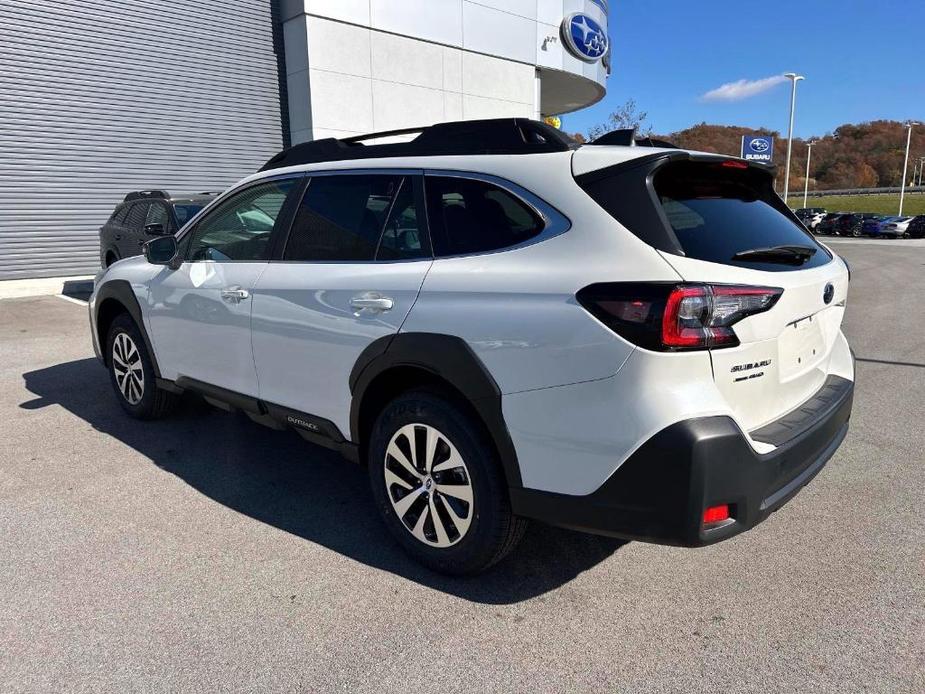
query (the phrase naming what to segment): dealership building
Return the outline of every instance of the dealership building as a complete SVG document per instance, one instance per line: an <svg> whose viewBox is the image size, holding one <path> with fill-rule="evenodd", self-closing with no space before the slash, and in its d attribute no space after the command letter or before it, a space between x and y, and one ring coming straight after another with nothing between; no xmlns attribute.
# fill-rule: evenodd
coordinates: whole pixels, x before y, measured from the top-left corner
<svg viewBox="0 0 925 694"><path fill-rule="evenodd" d="M98 230L127 191L157 188L173 193L219 191L254 171L284 146L309 140L420 126L442 121L513 116L540 117L571 112L601 100L610 68L607 34L608 0L217 0L207 3L171 0L6 0L0 6L0 280L90 274L99 269Z"/></svg>

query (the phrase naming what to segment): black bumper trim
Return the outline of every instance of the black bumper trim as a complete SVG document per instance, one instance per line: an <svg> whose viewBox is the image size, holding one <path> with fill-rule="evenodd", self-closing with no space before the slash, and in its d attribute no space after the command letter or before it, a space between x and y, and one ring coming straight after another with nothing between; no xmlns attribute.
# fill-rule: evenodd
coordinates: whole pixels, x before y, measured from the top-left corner
<svg viewBox="0 0 925 694"><path fill-rule="evenodd" d="M757 454L733 420L725 415L684 420L661 430L634 452L600 488L590 495L578 496L521 488L511 488L511 502L516 514L561 526L594 533L665 544L699 546L715 543L756 526L790 499L821 470L846 437L853 399L853 382L848 381L831 405L818 412L815 420L801 427L798 434L767 454ZM717 504L729 504L734 522L707 529L701 524L704 509Z"/></svg>

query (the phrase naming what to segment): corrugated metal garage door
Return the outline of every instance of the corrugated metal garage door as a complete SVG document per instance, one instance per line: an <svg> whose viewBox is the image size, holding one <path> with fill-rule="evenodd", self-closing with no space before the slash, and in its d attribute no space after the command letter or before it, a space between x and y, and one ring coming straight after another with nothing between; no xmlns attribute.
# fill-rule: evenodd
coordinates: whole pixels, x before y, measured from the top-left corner
<svg viewBox="0 0 925 694"><path fill-rule="evenodd" d="M183 0L4 0L0 4L0 279L91 273L99 269L98 230L127 191L156 187L175 193L221 189L250 173L284 145L272 3L266 0L211 0L207 4Z"/></svg>

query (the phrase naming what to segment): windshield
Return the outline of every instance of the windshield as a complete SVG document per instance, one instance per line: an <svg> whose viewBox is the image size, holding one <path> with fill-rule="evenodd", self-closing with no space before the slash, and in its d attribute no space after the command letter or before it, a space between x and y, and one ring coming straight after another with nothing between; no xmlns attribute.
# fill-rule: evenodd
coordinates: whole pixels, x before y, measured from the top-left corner
<svg viewBox="0 0 925 694"><path fill-rule="evenodd" d="M174 207L179 227L181 227L194 216L203 209L204 204L190 203L183 203L174 205Z"/></svg>
<svg viewBox="0 0 925 694"><path fill-rule="evenodd" d="M656 175L653 183L664 213L686 256L702 260L771 271L789 271L819 266L829 262L830 256L807 232L779 209L763 173L747 169L729 168L716 163L679 162L664 166ZM766 257L751 259L736 256L752 250L779 246L800 246L816 250L798 265L767 261Z"/></svg>

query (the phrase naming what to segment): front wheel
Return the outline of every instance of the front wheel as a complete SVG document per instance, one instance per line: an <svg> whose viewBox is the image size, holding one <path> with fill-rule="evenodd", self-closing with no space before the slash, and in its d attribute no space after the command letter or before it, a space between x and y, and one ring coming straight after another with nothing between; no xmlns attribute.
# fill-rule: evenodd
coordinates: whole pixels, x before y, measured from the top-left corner
<svg viewBox="0 0 925 694"><path fill-rule="evenodd" d="M523 535L527 522L512 514L505 480L497 455L486 434L466 408L435 392L422 390L407 393L394 400L381 412L374 425L369 447L368 465L373 496L387 526L403 549L421 563L440 572L459 575L479 573L498 562L511 551Z"/></svg>
<svg viewBox="0 0 925 694"><path fill-rule="evenodd" d="M119 402L123 409L133 417L141 419L152 419L164 416L172 410L176 399L175 395L158 387L152 359L148 352L141 334L133 319L127 314L123 313L114 319L107 335L107 360L112 384Z"/></svg>

